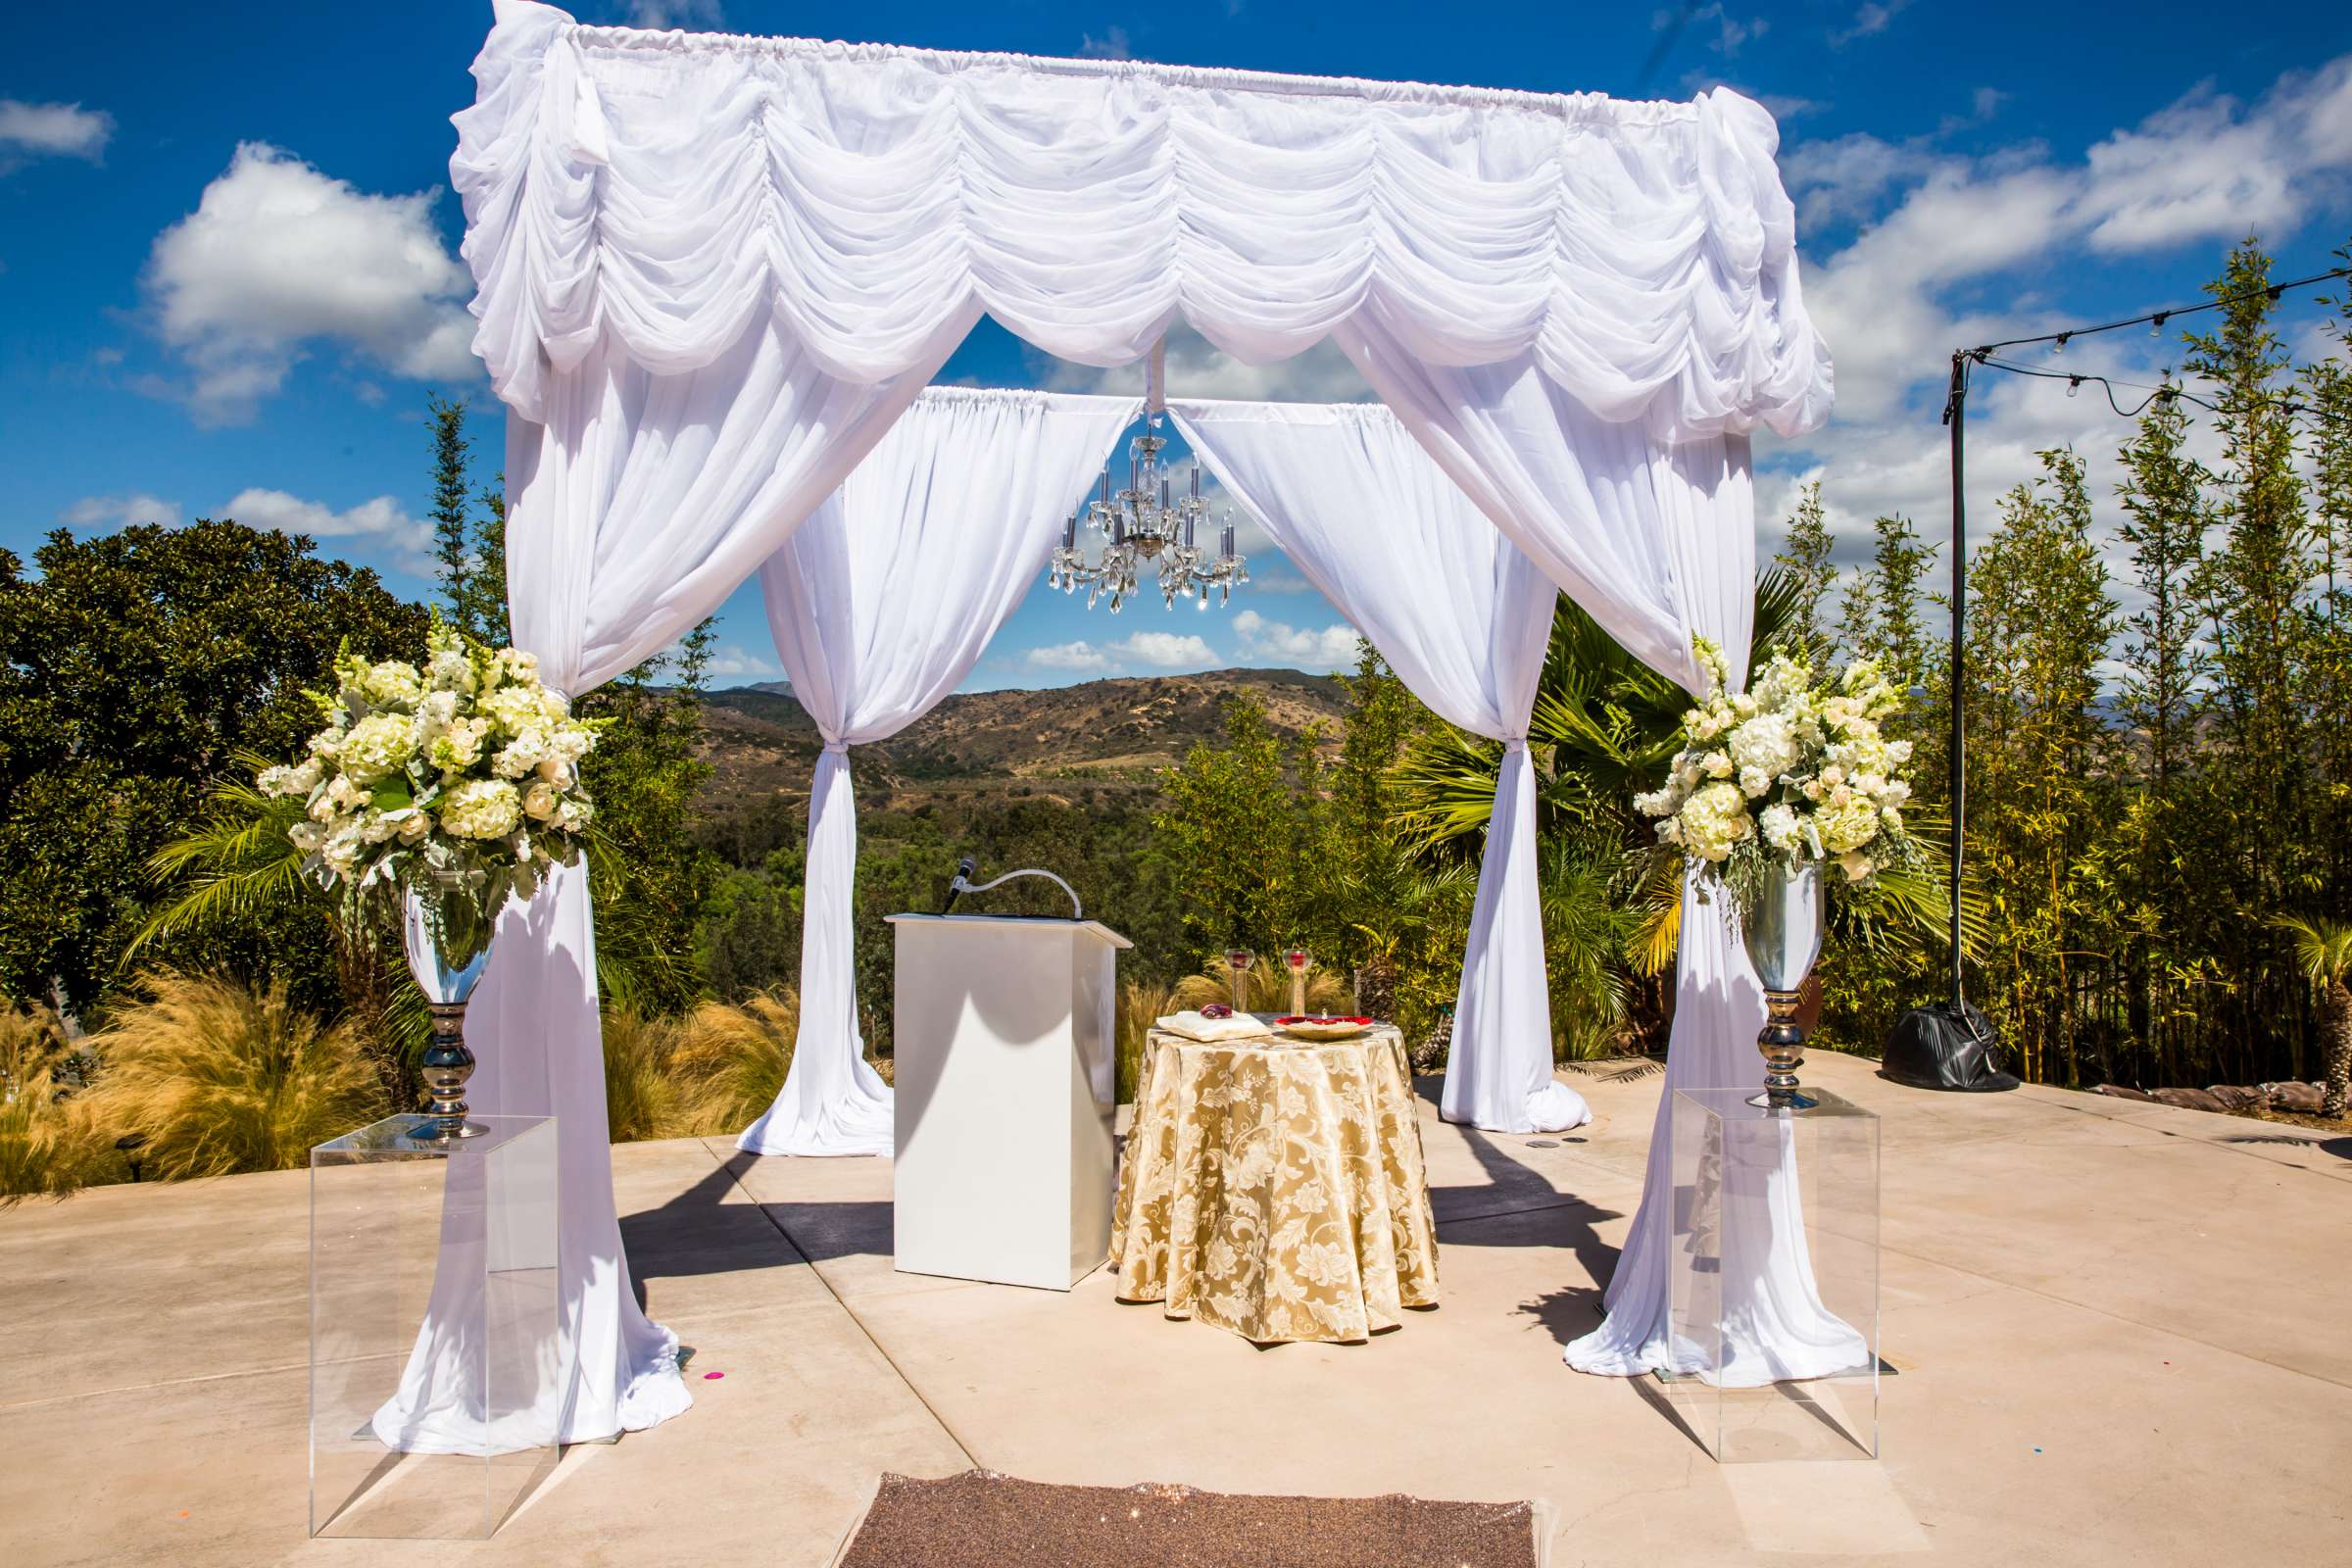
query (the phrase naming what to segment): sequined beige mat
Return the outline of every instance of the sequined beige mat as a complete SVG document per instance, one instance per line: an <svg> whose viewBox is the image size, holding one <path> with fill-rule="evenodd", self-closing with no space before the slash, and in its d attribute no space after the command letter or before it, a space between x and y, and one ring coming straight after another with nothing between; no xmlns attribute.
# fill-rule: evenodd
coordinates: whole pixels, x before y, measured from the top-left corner
<svg viewBox="0 0 2352 1568"><path fill-rule="evenodd" d="M979 1469L936 1481L886 1474L863 1520L835 1561L842 1568L1540 1568L1538 1522L1550 1511L1536 1504L1431 1501L1398 1494L1361 1498L1243 1495L1153 1484L1123 1489L1045 1485Z"/></svg>

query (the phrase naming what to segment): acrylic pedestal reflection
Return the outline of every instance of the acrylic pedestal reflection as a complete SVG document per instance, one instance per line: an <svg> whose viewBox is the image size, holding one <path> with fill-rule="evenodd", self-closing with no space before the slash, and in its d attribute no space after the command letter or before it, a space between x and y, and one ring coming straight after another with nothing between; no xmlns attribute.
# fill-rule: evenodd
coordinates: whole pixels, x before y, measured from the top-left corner
<svg viewBox="0 0 2352 1568"><path fill-rule="evenodd" d="M1685 1090L1675 1093L1671 1121L1675 1204L1669 1281L1673 1371L1661 1376L1675 1410L1718 1462L1818 1458L1876 1458L1878 1449L1879 1118L1835 1094L1816 1090L1813 1107L1793 1112L1750 1104L1751 1088Z"/></svg>
<svg viewBox="0 0 2352 1568"><path fill-rule="evenodd" d="M409 1136L432 1117L400 1114L313 1149L311 1162L310 1529L318 1537L473 1539L488 1538L558 1457L555 1437L565 1381L559 1300L557 1127L549 1117L475 1117L483 1133L461 1141L420 1142ZM428 1309L439 1312L427 1357L417 1351Z"/></svg>

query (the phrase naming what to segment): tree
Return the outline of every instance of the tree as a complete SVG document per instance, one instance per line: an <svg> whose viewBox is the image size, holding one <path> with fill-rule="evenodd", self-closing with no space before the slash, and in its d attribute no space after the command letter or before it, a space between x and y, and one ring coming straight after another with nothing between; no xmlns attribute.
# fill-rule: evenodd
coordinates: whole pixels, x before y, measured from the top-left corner
<svg viewBox="0 0 2352 1568"><path fill-rule="evenodd" d="M1785 547L1773 558L1792 583L1795 600L1789 635L1815 654L1828 647L1831 629L1827 620L1827 599L1838 573L1831 559L1833 543L1821 496L1822 482L1817 478L1803 487L1794 514L1788 520Z"/></svg>
<svg viewBox="0 0 2352 1568"><path fill-rule="evenodd" d="M2220 411L2215 419L2224 442L2224 467L2217 487L2225 532L2221 547L2206 560L2197 579L2212 646L2213 715L2252 813L2268 830L2245 836L2242 866L2258 909L2281 912L2299 904L2295 865L2308 855L2304 810L2308 771L2296 687L2298 610L2312 573L2301 483L2293 465L2296 432L2278 382L2287 361L2271 321L2276 305L2268 294L2271 261L2251 236L2234 249L2207 290L2223 302L2216 331L2188 336L2190 371L2208 382Z"/></svg>
<svg viewBox="0 0 2352 1568"><path fill-rule="evenodd" d="M3 551L0 558L0 990L87 1008L109 993L151 893L147 860L200 811L207 790L244 751L291 757L318 723L303 687L320 683L341 642L378 658L421 643L425 615L386 591L372 571L315 558L312 540L207 518L180 529L144 525L90 540L56 531L35 554L36 574ZM174 951L288 978L308 1006L331 1003L337 986L314 914L288 907L263 927L221 932Z"/></svg>
<svg viewBox="0 0 2352 1568"><path fill-rule="evenodd" d="M2119 692L2121 710L2143 736L2145 771L2155 794L2166 798L2193 748L2193 707L2205 661L2191 590L2198 577L2209 513L2202 489L2210 476L2187 451L2188 426L2184 409L2169 381L2142 416L2136 435L2118 454L2129 478L2117 488L2127 516L2119 535L2128 546L2143 607L2128 618L2122 656L2125 672Z"/></svg>
<svg viewBox="0 0 2352 1568"><path fill-rule="evenodd" d="M1873 564L1861 573L1846 593L1839 636L1854 655L1875 657L1899 690L1916 693L1923 686L1931 662L1928 642L1920 619L1921 586L1936 556L1936 546L1925 545L1907 517L1883 515L1874 520L1876 547Z"/></svg>
<svg viewBox="0 0 2352 1568"><path fill-rule="evenodd" d="M472 492L468 468L470 444L466 433L467 402L431 397L427 405L432 446L431 518L435 542L436 573L451 621L468 634L496 646L509 641L504 583L504 500L495 488Z"/></svg>
<svg viewBox="0 0 2352 1568"><path fill-rule="evenodd" d="M1979 988L2033 1079L2075 1083L2080 1067L2071 966L2080 954L2094 947L2107 906L2085 871L2114 776L2110 736L2099 710L2099 672L2118 619L2095 540L2082 461L2067 450L2042 453L2043 475L2004 498L1996 528L1969 567L1973 612L1968 630L1968 665L1980 682L1970 693L1972 842L1991 894L1994 936Z"/></svg>

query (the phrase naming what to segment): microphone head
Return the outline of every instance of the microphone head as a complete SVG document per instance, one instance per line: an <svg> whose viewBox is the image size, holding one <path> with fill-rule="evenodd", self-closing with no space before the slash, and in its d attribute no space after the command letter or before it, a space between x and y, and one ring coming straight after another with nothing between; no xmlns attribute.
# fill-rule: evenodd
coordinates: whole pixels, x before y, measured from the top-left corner
<svg viewBox="0 0 2352 1568"><path fill-rule="evenodd" d="M967 879L976 874L976 858L968 855L960 858L957 862L957 874Z"/></svg>

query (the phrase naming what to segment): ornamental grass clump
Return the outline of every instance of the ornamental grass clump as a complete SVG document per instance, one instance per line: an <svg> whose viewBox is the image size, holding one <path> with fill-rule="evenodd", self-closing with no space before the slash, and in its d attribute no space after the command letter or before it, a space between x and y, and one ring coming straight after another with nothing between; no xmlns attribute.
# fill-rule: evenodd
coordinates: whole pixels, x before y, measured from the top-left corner
<svg viewBox="0 0 2352 1568"><path fill-rule="evenodd" d="M63 1070L68 1043L53 1012L21 1010L0 998L0 1207L28 1196L66 1197L93 1178L90 1168L101 1147Z"/></svg>
<svg viewBox="0 0 2352 1568"><path fill-rule="evenodd" d="M381 1118L390 1109L378 1075L352 1027L326 1023L293 1004L281 984L258 992L225 978L161 973L139 983L145 999L122 1009L87 1044L98 1064L81 1104L98 1130L109 1139L135 1135L143 1172L165 1180L303 1167L311 1147Z"/></svg>
<svg viewBox="0 0 2352 1568"><path fill-rule="evenodd" d="M1912 756L1910 742L1886 740L1881 725L1900 709L1900 696L1872 660L1857 659L1837 675L1818 679L1808 662L1778 652L1746 692L1730 693L1728 665L1715 644L1694 638L1699 659L1712 678L1709 693L1683 718L1684 747L1672 760L1664 787L1636 797L1636 808L1654 819L1661 853L1697 861L1704 881L1729 887L1741 907L1750 906L1775 867L1793 873L1811 865L1833 864L1849 887L1870 888L1881 871L1921 858L1902 817L1912 788L1900 774Z"/></svg>

